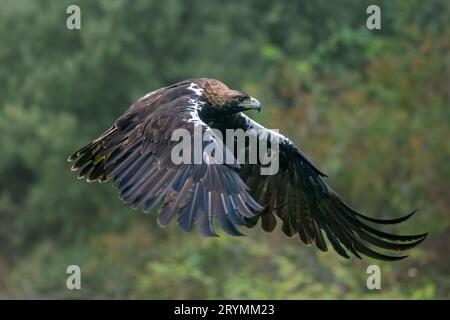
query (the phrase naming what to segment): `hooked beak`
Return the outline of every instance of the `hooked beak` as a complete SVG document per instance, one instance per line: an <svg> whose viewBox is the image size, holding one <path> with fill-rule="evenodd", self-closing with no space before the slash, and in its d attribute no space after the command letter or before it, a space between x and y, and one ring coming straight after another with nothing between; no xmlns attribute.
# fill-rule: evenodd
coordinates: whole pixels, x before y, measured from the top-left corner
<svg viewBox="0 0 450 320"><path fill-rule="evenodd" d="M258 112L258 114L261 110L261 103L256 99L252 97L251 97L247 100L246 100L239 104L239 107L243 108L243 111L253 110L257 110Z"/></svg>

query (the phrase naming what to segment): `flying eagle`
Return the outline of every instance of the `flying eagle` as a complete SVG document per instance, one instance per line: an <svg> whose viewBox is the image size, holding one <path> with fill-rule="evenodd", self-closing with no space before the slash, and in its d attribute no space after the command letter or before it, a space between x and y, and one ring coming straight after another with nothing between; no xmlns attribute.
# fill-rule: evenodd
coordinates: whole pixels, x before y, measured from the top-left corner
<svg viewBox="0 0 450 320"><path fill-rule="evenodd" d="M386 255L373 249L378 248L394 251L402 251L412 248L424 240L427 234L411 235L397 235L380 230L374 226L400 223L411 217L414 212L399 218L388 220L375 219L358 213L343 201L324 181L326 175L288 138L265 128L245 115L247 110L260 110L261 106L258 100L242 92L231 89L218 80L203 78L187 80L150 92L136 102L107 130L97 138L70 156L68 160L73 163L72 170L79 171L78 178L101 182L112 180L120 195L121 200L133 208L148 212L154 209L162 202L157 222L164 227L175 217L182 231L191 231L194 224L204 236L216 236L216 223L230 235L241 236L238 226L254 227L260 219L262 228L267 232L273 231L277 223L276 215L282 222L282 232L289 237L297 236L306 246L314 243L322 251L328 251L325 236L335 251L347 259L350 253L359 258L363 255L382 260L399 260L407 256ZM255 129L266 132L277 140L279 147L279 172L274 175L260 175L261 163L249 164L243 163L231 165L212 161L195 164L174 164L171 158L171 150L177 142L171 139L172 131L183 128L192 134L195 126L200 127L204 133L210 133L201 148L217 142L212 130L241 129Z"/></svg>

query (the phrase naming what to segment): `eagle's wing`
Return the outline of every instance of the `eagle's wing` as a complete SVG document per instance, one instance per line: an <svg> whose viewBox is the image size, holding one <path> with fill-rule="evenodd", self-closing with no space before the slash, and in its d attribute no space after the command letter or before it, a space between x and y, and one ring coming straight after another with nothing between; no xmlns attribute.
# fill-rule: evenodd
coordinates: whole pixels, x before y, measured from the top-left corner
<svg viewBox="0 0 450 320"><path fill-rule="evenodd" d="M263 127L243 114L238 114L228 126L234 128L251 129L270 135L279 142L279 172L274 175L261 175L260 171L261 165L243 165L240 174L251 190L252 195L265 208L260 215L254 218L246 219L250 226L254 226L260 217L262 228L269 233L276 227L275 213L282 221L282 230L287 236L291 237L297 234L303 243L308 244L315 243L320 250L327 251L327 247L323 233L337 252L343 257L349 258L347 250L360 258L360 254L383 260L397 260L406 256L390 256L374 251L367 244L380 248L395 251L405 250L413 247L425 239L426 234L414 235L397 235L385 232L371 226L367 222L377 225L397 224L408 219L414 212L408 215L397 219L387 220L374 219L361 214L349 207L323 180L325 176L299 148L287 138Z"/></svg>
<svg viewBox="0 0 450 320"><path fill-rule="evenodd" d="M131 106L127 112L116 121L114 125L98 138L72 155L69 159L73 164L72 170L79 170L79 178L86 178L90 181L104 181L112 179L120 194L121 199L136 209L142 209L147 212L153 209L164 199L158 220L161 226L166 226L175 215L182 230L190 232L195 222L202 234L210 236L216 235L213 220L217 221L224 230L233 235L242 235L235 226L246 225L244 218L255 217L255 212L263 209L251 196L247 187L236 171L237 165L226 165L202 159L199 164L174 164L171 158L171 152L177 141L171 141L172 132L176 129L186 129L193 138L195 127L200 128L208 139L204 139L201 149L202 154L208 145L222 143L215 138L211 129L199 119L197 112L202 103L201 96L201 89L192 82L187 81L149 93Z"/></svg>

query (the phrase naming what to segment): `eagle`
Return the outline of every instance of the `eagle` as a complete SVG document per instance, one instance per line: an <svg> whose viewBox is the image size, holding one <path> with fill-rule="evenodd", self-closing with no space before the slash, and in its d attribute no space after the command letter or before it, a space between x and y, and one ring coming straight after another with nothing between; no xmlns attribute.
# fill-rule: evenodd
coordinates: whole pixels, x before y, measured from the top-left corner
<svg viewBox="0 0 450 320"><path fill-rule="evenodd" d="M307 155L288 138L255 122L244 113L251 110L261 111L261 102L241 91L233 90L218 80L206 78L193 78L150 92L133 104L104 133L69 157L73 171L78 171L78 178L93 182L103 182L111 180L117 189L121 200L136 210L151 211L159 207L158 224L165 228L174 218L182 230L189 233L195 226L204 236L217 236L217 225L230 235L242 237L241 227L253 227L261 220L260 225L264 231L271 232L276 228L277 220L282 222L282 232L288 237L296 237L307 245L315 244L320 251L328 251L329 244L341 256L348 259L352 255L361 259L363 255L376 259L390 261L403 259L408 256L391 253L413 248L426 238L427 233L412 235L399 235L380 230L380 225L398 224L410 218L415 212L393 219L378 219L364 215L351 208L325 181L326 175L309 159ZM178 141L174 141L171 134L179 128L193 134L196 127L205 135L200 146L204 152L212 144L218 144L220 139L215 132L224 132L229 129L268 133L269 140L278 144L278 173L269 175L261 175L262 164L259 160L254 163L226 163L212 160L195 163L174 163L171 153ZM242 146L243 150L231 150L223 134L221 142L236 161L238 152L248 152L248 143Z"/></svg>

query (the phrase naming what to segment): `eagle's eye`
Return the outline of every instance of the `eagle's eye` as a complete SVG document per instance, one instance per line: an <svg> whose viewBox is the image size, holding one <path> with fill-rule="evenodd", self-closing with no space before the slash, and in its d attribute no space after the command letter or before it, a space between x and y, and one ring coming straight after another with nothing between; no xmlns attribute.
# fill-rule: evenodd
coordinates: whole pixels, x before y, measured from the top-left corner
<svg viewBox="0 0 450 320"><path fill-rule="evenodd" d="M241 95L239 96L238 96L237 100L240 102L247 100L250 98L248 95Z"/></svg>

